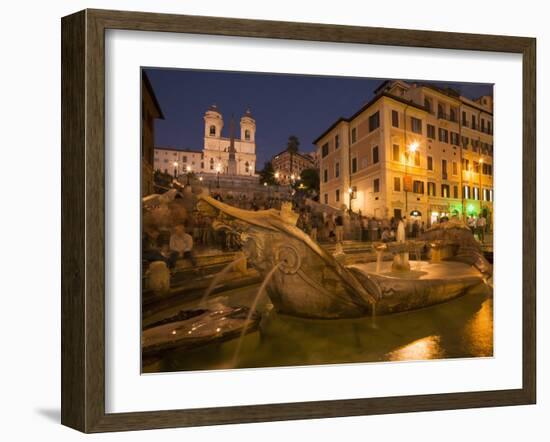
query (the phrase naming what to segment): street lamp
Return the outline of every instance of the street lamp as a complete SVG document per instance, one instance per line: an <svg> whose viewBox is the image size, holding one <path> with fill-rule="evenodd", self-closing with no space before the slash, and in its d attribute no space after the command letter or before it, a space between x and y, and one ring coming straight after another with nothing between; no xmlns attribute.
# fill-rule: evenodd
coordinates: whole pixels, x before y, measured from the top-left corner
<svg viewBox="0 0 550 442"><path fill-rule="evenodd" d="M192 169L190 165L188 165L186 169L187 175L187 185L191 184L190 183L190 174Z"/></svg>
<svg viewBox="0 0 550 442"><path fill-rule="evenodd" d="M219 162L216 167L217 177L217 188L221 187L220 186L219 177L221 169L221 166Z"/></svg>
<svg viewBox="0 0 550 442"><path fill-rule="evenodd" d="M483 158L480 158L479 161L479 168L478 172L479 178L479 195L478 193L480 203L479 204L480 208L480 212L479 216L481 216L482 212L482 166L484 161Z"/></svg>
<svg viewBox="0 0 550 442"><path fill-rule="evenodd" d="M407 180L408 169L408 165L410 157L411 153L412 154L414 155L417 150L419 146L418 142L414 141L408 146L406 150L405 157L405 179ZM403 186L405 193L405 216L408 216L408 187L404 181Z"/></svg>
<svg viewBox="0 0 550 442"><path fill-rule="evenodd" d="M349 200L349 210L351 213L352 209L352 201L354 198L354 191L352 187L350 187L348 188Z"/></svg>
<svg viewBox="0 0 550 442"><path fill-rule="evenodd" d="M174 178L177 178L178 172L177 174L178 163L176 160L174 163L173 161L174 171Z"/></svg>

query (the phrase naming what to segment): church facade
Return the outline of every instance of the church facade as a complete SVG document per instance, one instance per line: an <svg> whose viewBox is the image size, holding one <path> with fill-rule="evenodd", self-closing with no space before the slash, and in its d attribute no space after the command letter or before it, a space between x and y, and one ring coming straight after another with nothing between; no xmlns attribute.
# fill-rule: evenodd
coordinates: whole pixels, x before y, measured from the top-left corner
<svg viewBox="0 0 550 442"><path fill-rule="evenodd" d="M159 147L155 149L154 168L157 170L177 176L189 172L201 174L207 174L239 176L255 176L256 158L256 144L255 139L256 123L249 109L241 116L238 135L232 118L229 125L229 137L222 136L222 131L224 127L224 119L217 107L213 105L206 112L204 116L204 142L202 151Z"/></svg>

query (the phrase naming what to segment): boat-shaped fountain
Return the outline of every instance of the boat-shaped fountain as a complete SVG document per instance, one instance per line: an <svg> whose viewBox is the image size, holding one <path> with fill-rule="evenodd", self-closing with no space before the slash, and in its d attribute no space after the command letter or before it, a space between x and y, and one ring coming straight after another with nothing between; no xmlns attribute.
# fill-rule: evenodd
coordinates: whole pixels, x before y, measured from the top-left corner
<svg viewBox="0 0 550 442"><path fill-rule="evenodd" d="M281 210L272 209L259 211L251 211L235 208L206 195L200 195L198 208L215 219L213 225L215 229L228 229L236 233L249 263L263 275L271 277L265 289L273 305L279 313L300 317L325 319L359 317L374 314L380 315L412 310L444 302L461 295L490 279L492 275L492 267L484 258L470 230L458 221L451 221L433 226L417 241L404 241L377 245L379 252L391 252L394 257L392 262L383 262L348 265L328 252L296 226L297 214L292 211L290 204L283 204ZM419 255L419 249L427 249L430 261L409 260L409 254Z"/></svg>

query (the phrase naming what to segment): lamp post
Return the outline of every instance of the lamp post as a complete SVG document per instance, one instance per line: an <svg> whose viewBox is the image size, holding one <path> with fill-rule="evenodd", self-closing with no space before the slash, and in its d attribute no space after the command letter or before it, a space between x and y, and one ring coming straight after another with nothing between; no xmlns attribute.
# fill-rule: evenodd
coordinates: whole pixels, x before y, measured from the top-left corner
<svg viewBox="0 0 550 442"><path fill-rule="evenodd" d="M350 187L348 188L349 200L349 211L352 212L352 202L354 198L354 192L352 187Z"/></svg>
<svg viewBox="0 0 550 442"><path fill-rule="evenodd" d="M415 141L410 144L406 150L405 155L405 178L407 178L409 158L411 154L415 155L415 153L418 148L418 143ZM404 184L405 198L405 216L408 216L408 188L409 187Z"/></svg>
<svg viewBox="0 0 550 442"><path fill-rule="evenodd" d="M187 175L187 185L191 184L190 183L190 174L192 169L190 165L188 165L186 169Z"/></svg>
<svg viewBox="0 0 550 442"><path fill-rule="evenodd" d="M217 177L217 188L221 187L220 186L219 178L221 169L221 165L218 163L216 167Z"/></svg>
<svg viewBox="0 0 550 442"><path fill-rule="evenodd" d="M176 160L174 163L173 161L174 171L174 178L177 178L178 173L177 169L178 167L178 163Z"/></svg>
<svg viewBox="0 0 550 442"><path fill-rule="evenodd" d="M482 212L482 186L482 170L483 162L484 162L483 158L480 158L479 161L479 168L478 172L479 178L479 198L480 204L479 202L480 211L479 215L481 218Z"/></svg>

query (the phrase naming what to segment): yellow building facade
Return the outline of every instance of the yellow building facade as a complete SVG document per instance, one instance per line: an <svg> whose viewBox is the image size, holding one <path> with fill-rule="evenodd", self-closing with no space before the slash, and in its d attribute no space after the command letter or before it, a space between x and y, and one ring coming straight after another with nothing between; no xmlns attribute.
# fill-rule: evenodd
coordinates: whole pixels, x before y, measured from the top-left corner
<svg viewBox="0 0 550 442"><path fill-rule="evenodd" d="M444 216L477 216L482 212L491 222L493 211L493 131L492 97L485 96L472 101L451 90L399 81L385 81L375 92L375 97L349 118L340 118L314 141L320 160L320 202L338 208L347 208L375 218L410 217L423 221L429 225Z"/></svg>

